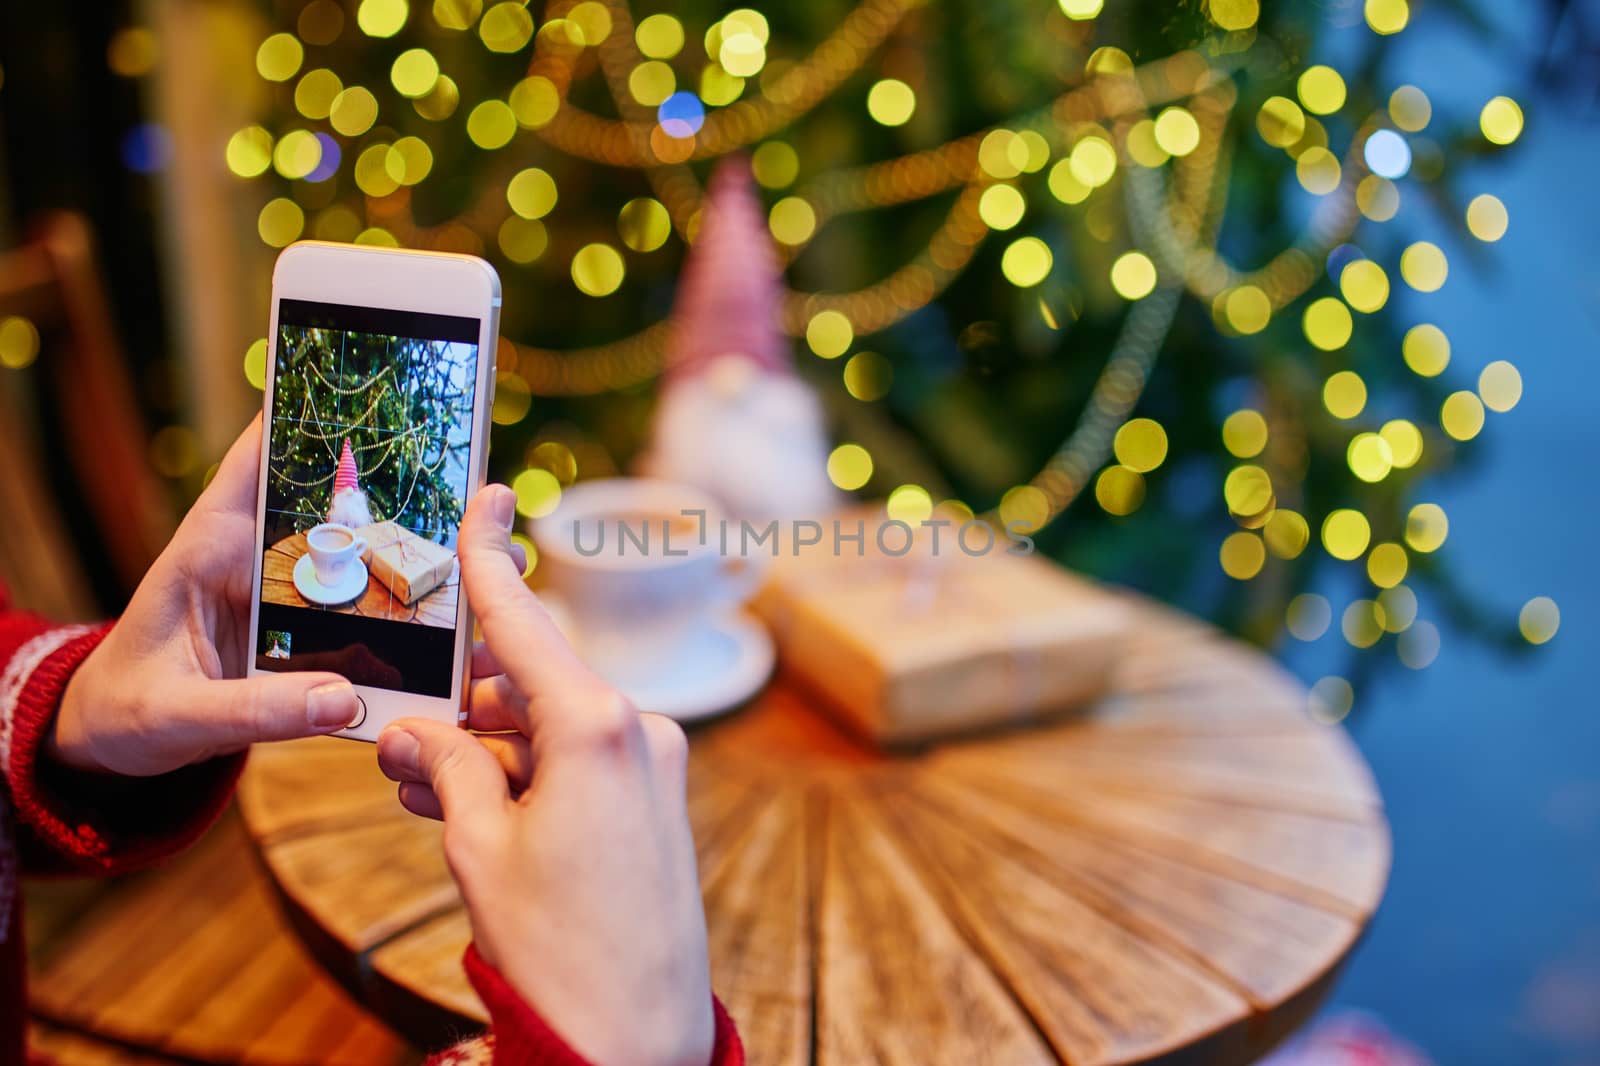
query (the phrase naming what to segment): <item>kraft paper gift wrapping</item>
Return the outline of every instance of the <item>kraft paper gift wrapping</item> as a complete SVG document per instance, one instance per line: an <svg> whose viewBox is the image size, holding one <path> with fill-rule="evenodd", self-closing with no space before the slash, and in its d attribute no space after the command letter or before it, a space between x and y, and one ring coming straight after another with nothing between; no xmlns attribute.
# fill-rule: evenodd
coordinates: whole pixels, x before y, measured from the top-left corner
<svg viewBox="0 0 1600 1066"><path fill-rule="evenodd" d="M373 576L387 587L396 598L407 605L412 604L448 580L456 558L451 550L435 542L429 541L389 520L365 526L356 532L367 540L367 550L363 557Z"/></svg>
<svg viewBox="0 0 1600 1066"><path fill-rule="evenodd" d="M1042 558L997 553L976 557L955 553L891 558L871 550L867 554L819 552L777 560L755 606L773 628L786 665L830 700L856 730L883 745L912 743L991 726L1012 724L1086 704L1104 692L1131 614L1119 599Z"/></svg>

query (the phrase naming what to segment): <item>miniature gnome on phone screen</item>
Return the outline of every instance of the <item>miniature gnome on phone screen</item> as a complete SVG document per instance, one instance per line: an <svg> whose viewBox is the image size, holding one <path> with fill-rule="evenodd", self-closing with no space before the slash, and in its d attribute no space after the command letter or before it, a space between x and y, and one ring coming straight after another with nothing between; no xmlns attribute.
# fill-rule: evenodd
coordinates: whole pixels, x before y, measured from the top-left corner
<svg viewBox="0 0 1600 1066"><path fill-rule="evenodd" d="M734 157L722 163L712 176L700 230L690 252L675 302L665 380L656 410L651 445L638 466L641 474L694 484L718 499L736 517L757 520L819 517L837 507L838 497L826 476L827 442L822 412L815 396L795 373L788 341L779 331L780 267L744 157Z"/></svg>
<svg viewBox="0 0 1600 1066"><path fill-rule="evenodd" d="M357 469L350 441L345 439L334 478L332 498L326 521L342 524L354 529L371 524L374 520L370 511L367 495L359 486Z"/></svg>

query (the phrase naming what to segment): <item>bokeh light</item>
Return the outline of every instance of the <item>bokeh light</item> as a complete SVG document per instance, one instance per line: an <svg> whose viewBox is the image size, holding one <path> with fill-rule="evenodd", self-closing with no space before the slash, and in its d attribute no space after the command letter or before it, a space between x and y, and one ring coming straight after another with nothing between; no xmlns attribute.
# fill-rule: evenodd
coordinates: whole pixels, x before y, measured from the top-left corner
<svg viewBox="0 0 1600 1066"><path fill-rule="evenodd" d="M1376 33L1383 35L1392 35L1404 29L1409 20L1410 12L1407 0L1365 0L1364 13L1367 24Z"/></svg>
<svg viewBox="0 0 1600 1066"><path fill-rule="evenodd" d="M1106 513L1116 516L1125 516L1137 511L1145 499L1145 482L1143 476L1137 472L1120 465L1113 465L1104 469L1097 478L1095 484L1095 496L1098 503Z"/></svg>
<svg viewBox="0 0 1600 1066"><path fill-rule="evenodd" d="M907 484L896 487L890 494L886 502L886 512L889 518L915 525L927 520L932 515L933 507L931 496L924 487L913 484Z"/></svg>
<svg viewBox="0 0 1600 1066"><path fill-rule="evenodd" d="M1312 302L1305 310L1302 320L1303 329L1306 337L1315 347L1327 351L1336 350L1346 345L1352 336L1353 322L1349 309L1339 299L1332 297L1323 297Z"/></svg>
<svg viewBox="0 0 1600 1066"><path fill-rule="evenodd" d="M1323 402L1326 409L1336 418L1347 420L1357 417L1366 406L1368 393L1364 380L1353 371L1338 371L1325 381L1323 389Z"/></svg>
<svg viewBox="0 0 1600 1066"><path fill-rule="evenodd" d="M1379 264L1367 259L1358 259L1347 264L1339 274L1339 286L1345 301L1355 310L1369 314L1380 310L1388 300L1390 289L1388 276Z"/></svg>
<svg viewBox="0 0 1600 1066"><path fill-rule="evenodd" d="M847 352L854 340L854 330L848 317L838 310L824 310L812 316L807 324L805 332L806 341L812 352L825 359L837 358Z"/></svg>
<svg viewBox="0 0 1600 1066"><path fill-rule="evenodd" d="M1442 428L1451 437L1460 441L1472 440L1482 430L1485 420L1484 405L1478 396L1471 391L1461 390L1448 395L1441 406L1440 420Z"/></svg>
<svg viewBox="0 0 1600 1066"><path fill-rule="evenodd" d="M509 54L519 51L526 46L533 34L534 26L532 17L526 9L514 0L504 0L487 9L478 25L479 36L485 47L492 52ZM364 0L365 4L374 0Z"/></svg>
<svg viewBox="0 0 1600 1066"><path fill-rule="evenodd" d="M516 497L516 511L525 518L537 518L552 513L560 503L562 488L556 476L547 469L532 467L518 473L511 482L511 487Z"/></svg>
<svg viewBox="0 0 1600 1066"><path fill-rule="evenodd" d="M1325 65L1314 65L1307 68L1300 76L1297 82L1297 94L1304 109L1316 115L1328 115L1337 112L1345 103L1347 90L1342 76L1334 69Z"/></svg>
<svg viewBox="0 0 1600 1066"><path fill-rule="evenodd" d="M855 491L865 486L871 478L873 470L873 461L867 450L859 444L844 443L832 450L827 461L827 472L831 482L843 491Z"/></svg>
<svg viewBox="0 0 1600 1066"><path fill-rule="evenodd" d="M780 189L791 185L798 175L799 159L793 147L782 141L769 141L762 144L752 153L751 162L752 171L758 183L769 189Z"/></svg>
<svg viewBox="0 0 1600 1066"><path fill-rule="evenodd" d="M1200 144L1200 130L1197 121L1189 111L1181 107L1174 106L1164 109L1155 120L1154 131L1156 141L1162 150L1172 156L1182 157L1191 153Z"/></svg>
<svg viewBox="0 0 1600 1066"><path fill-rule="evenodd" d="M805 244L815 232L817 223L815 211L806 199L792 196L778 200L769 213L769 227L775 239L784 244L794 246Z"/></svg>
<svg viewBox="0 0 1600 1066"><path fill-rule="evenodd" d="M1303 553L1310 541L1310 526L1302 514L1286 508L1276 508L1261 529L1267 547L1274 555L1286 559L1294 559Z"/></svg>
<svg viewBox="0 0 1600 1066"><path fill-rule="evenodd" d="M584 245L574 256L571 263L571 276L578 289L587 295L595 297L603 297L615 292L621 285L626 273L622 257L616 249L607 244L597 242Z"/></svg>
<svg viewBox="0 0 1600 1066"><path fill-rule="evenodd" d="M1436 626L1432 622L1420 621L1401 634L1397 641L1397 653L1401 662L1410 669L1417 670L1424 669L1433 663L1439 653L1441 645L1440 635Z"/></svg>
<svg viewBox="0 0 1600 1066"><path fill-rule="evenodd" d="M1515 101L1505 96L1496 96L1486 103L1480 113L1480 128L1486 140L1497 145L1510 145L1521 135L1524 122L1523 112Z"/></svg>
<svg viewBox="0 0 1600 1066"><path fill-rule="evenodd" d="M1391 589L1405 579L1409 565L1409 559L1403 546L1393 542L1384 542L1373 547L1368 557L1367 568L1369 578L1374 585L1382 589Z"/></svg>
<svg viewBox="0 0 1600 1066"><path fill-rule="evenodd" d="M1153 291L1157 282L1157 270L1152 260L1142 252L1133 251L1122 254L1113 264L1110 273L1111 284L1117 293L1125 299L1132 300L1142 299Z"/></svg>
<svg viewBox="0 0 1600 1066"><path fill-rule="evenodd" d="M1497 360L1487 364L1480 373L1478 381L1478 393L1485 407L1501 414L1514 408L1521 398L1523 386L1520 373L1512 363L1502 360Z"/></svg>
<svg viewBox="0 0 1600 1066"><path fill-rule="evenodd" d="M1238 531L1229 535L1223 542L1219 551L1219 562L1225 574L1237 580L1247 580L1256 576L1261 570L1266 558L1266 551L1261 538L1253 532Z"/></svg>
<svg viewBox="0 0 1600 1066"><path fill-rule="evenodd" d="M887 395L893 383L893 368L889 360L879 353L871 351L862 351L851 357L844 366L843 379L846 389L853 398L865 402L875 401Z"/></svg>
<svg viewBox="0 0 1600 1066"><path fill-rule="evenodd" d="M25 369L36 361L40 348L40 337L37 329L31 320L21 316L14 315L0 318L0 364L11 370Z"/></svg>
<svg viewBox="0 0 1600 1066"><path fill-rule="evenodd" d="M1268 426L1266 420L1259 412L1249 409L1242 409L1229 415L1224 421L1222 427L1222 439L1228 452L1238 458L1250 458L1259 454L1266 446L1268 439Z"/></svg>
<svg viewBox="0 0 1600 1066"><path fill-rule="evenodd" d="M527 219L541 219L553 209L558 199L558 188L553 178L545 171L535 166L520 171L511 178L506 187L506 199L508 204L517 215Z"/></svg>
<svg viewBox="0 0 1600 1066"><path fill-rule="evenodd" d="M1420 292L1434 292L1443 286L1448 274L1448 263L1444 253L1437 245L1423 240L1409 245L1402 254L1400 266L1402 276L1408 285Z"/></svg>
<svg viewBox="0 0 1600 1066"><path fill-rule="evenodd" d="M266 38L256 50L256 68L261 77L269 81L282 82L289 80L299 71L304 57L304 50L299 40L292 33L276 33Z"/></svg>
<svg viewBox="0 0 1600 1066"><path fill-rule="evenodd" d="M1114 453L1119 463L1137 472L1147 473L1156 469L1165 460L1168 450L1167 434L1160 424L1150 418L1136 418L1128 421L1115 434L1113 443Z"/></svg>
<svg viewBox="0 0 1600 1066"><path fill-rule="evenodd" d="M1528 600L1519 613L1518 625L1521 635L1531 644L1544 644L1555 636L1559 628L1560 620L1559 608L1553 599L1544 595Z"/></svg>
<svg viewBox="0 0 1600 1066"><path fill-rule="evenodd" d="M507 103L499 100L486 100L476 106L469 114L467 122L467 131L470 140L479 147L488 150L500 148L510 142L518 127L515 115Z"/></svg>
<svg viewBox="0 0 1600 1066"><path fill-rule="evenodd" d="M1332 621L1332 606L1325 597L1314 593L1303 593L1296 596L1290 601L1286 614L1286 624L1289 631L1296 639L1308 642L1317 640L1326 632Z"/></svg>
<svg viewBox="0 0 1600 1066"><path fill-rule="evenodd" d="M648 252L660 248L671 235L671 223L669 214L663 204L649 196L628 201L620 211L618 218L618 232L624 244L636 252Z"/></svg>
<svg viewBox="0 0 1600 1066"><path fill-rule="evenodd" d="M1333 725L1343 720L1352 711L1354 700L1354 690L1348 681L1339 676L1326 676L1315 682L1309 690L1307 708L1309 716L1319 723Z"/></svg>
<svg viewBox="0 0 1600 1066"><path fill-rule="evenodd" d="M1359 558L1367 549L1371 536L1370 524L1364 514L1353 509L1344 508L1332 511L1324 520L1321 531L1322 542L1325 549L1334 558L1347 561Z"/></svg>
<svg viewBox="0 0 1600 1066"><path fill-rule="evenodd" d="M1402 353L1407 366L1421 377L1432 377L1439 375L1448 366L1450 358L1450 344L1447 336L1435 325L1423 323L1409 329L1402 340Z"/></svg>
<svg viewBox="0 0 1600 1066"><path fill-rule="evenodd" d="M685 33L681 22L671 14L657 13L642 19L635 28L635 39L642 54L650 58L664 60L671 59L682 50L685 40Z"/></svg>
<svg viewBox="0 0 1600 1066"><path fill-rule="evenodd" d="M1447 515L1439 505L1432 503L1419 503L1412 507L1406 518L1404 538L1407 545L1416 552L1428 553L1438 550L1447 539L1449 527Z"/></svg>
<svg viewBox="0 0 1600 1066"><path fill-rule="evenodd" d="M1048 275L1053 264L1053 258L1049 248L1043 241L1035 237L1025 237L1014 241L1006 248L1002 256L1001 268L1004 275L1013 285L1025 288L1040 284Z"/></svg>
<svg viewBox="0 0 1600 1066"><path fill-rule="evenodd" d="M1026 202L1022 194L1015 186L1005 183L997 183L984 190L979 202L979 215L988 227L998 230L1010 230L1020 223L1026 211Z"/></svg>
<svg viewBox="0 0 1600 1066"><path fill-rule="evenodd" d="M409 15L409 7L406 0L361 0L357 12L357 24L361 31L368 36L376 38L386 38L394 36L404 27Z"/></svg>
<svg viewBox="0 0 1600 1066"><path fill-rule="evenodd" d="M1391 130L1379 129L1370 135L1364 146L1363 155L1369 169L1375 174L1392 180L1403 177L1410 169L1412 161L1411 149L1403 137Z"/></svg>
<svg viewBox="0 0 1600 1066"><path fill-rule="evenodd" d="M1509 219L1507 211L1502 201L1490 194L1481 194L1470 201L1466 211L1466 222L1470 233L1477 239L1487 242L1499 241L1507 231Z"/></svg>
<svg viewBox="0 0 1600 1066"><path fill-rule="evenodd" d="M916 94L909 85L897 79L887 78L875 82L867 95L867 110L872 119L882 125L892 127L904 125L913 115L916 105Z"/></svg>

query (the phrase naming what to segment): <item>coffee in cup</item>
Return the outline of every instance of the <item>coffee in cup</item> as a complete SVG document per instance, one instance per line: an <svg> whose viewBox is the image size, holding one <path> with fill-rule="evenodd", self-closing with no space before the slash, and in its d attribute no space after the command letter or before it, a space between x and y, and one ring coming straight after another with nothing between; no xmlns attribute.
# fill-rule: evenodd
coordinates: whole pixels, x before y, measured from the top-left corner
<svg viewBox="0 0 1600 1066"><path fill-rule="evenodd" d="M322 585L329 588L337 587L347 577L351 563L366 552L367 542L347 526L337 523L323 523L306 532L308 551L317 580Z"/></svg>

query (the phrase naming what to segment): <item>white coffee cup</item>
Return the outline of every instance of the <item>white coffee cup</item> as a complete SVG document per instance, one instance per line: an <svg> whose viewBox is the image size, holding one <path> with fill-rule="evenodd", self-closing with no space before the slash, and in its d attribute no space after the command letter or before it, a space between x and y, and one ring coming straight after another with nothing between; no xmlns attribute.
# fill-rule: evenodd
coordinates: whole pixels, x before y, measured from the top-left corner
<svg viewBox="0 0 1600 1066"><path fill-rule="evenodd" d="M564 491L557 509L532 523L540 573L561 599L577 629L575 638L587 664L618 685L648 677L670 664L699 629L752 594L764 573L771 545L744 553L737 521L726 519L714 500L693 486L652 479L618 478L581 482Z"/></svg>
<svg viewBox="0 0 1600 1066"><path fill-rule="evenodd" d="M317 581L325 587L334 588L345 578L351 563L366 552L367 542L347 526L337 523L323 523L306 532L306 539Z"/></svg>

